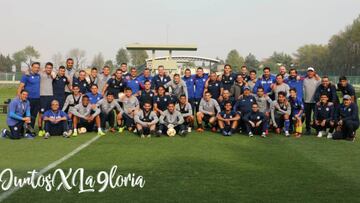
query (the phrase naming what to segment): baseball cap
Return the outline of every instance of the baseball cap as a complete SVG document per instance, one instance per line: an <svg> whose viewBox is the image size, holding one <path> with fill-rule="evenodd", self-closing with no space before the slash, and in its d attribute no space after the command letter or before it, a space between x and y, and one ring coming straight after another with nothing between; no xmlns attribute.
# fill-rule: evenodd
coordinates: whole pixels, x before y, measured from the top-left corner
<svg viewBox="0 0 360 203"><path fill-rule="evenodd" d="M249 86L245 86L244 85L243 90L250 90L250 87Z"/></svg>
<svg viewBox="0 0 360 203"><path fill-rule="evenodd" d="M308 71L314 71L316 70L312 67L308 67L307 70Z"/></svg>
<svg viewBox="0 0 360 203"><path fill-rule="evenodd" d="M345 100L351 100L351 96L349 95L344 95L343 98Z"/></svg>

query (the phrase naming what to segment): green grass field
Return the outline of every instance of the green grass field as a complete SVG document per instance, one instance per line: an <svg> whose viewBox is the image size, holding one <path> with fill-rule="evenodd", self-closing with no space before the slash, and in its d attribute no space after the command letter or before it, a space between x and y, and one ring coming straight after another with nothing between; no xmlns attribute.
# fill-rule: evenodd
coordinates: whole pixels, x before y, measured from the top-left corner
<svg viewBox="0 0 360 203"><path fill-rule="evenodd" d="M104 170L108 171L113 165L117 165L119 174L133 173L143 176L146 182L144 188L124 188L108 189L104 192L85 193L79 194L77 189L69 191L64 190L47 192L42 188L34 190L29 187L22 188L11 195L3 202L131 202L263 202L360 202L360 142L336 141L317 138L313 136L305 136L299 139L273 135L265 139L259 137L251 138L238 134L231 137L223 137L217 134L207 133L192 133L186 137L140 139L133 134L108 134L98 139L90 145L56 167L66 170L70 168L84 168L86 175L95 175L100 171ZM22 140L14 141L6 139L0 140L1 159L0 164L0 169L12 168L17 176L24 176L27 170L40 170L72 151L82 144L93 138L96 134L86 134L75 138L65 139L61 137L51 137L48 141L38 137L33 140ZM4 88L0 90L1 99L13 94L14 89ZM5 127L5 115L0 115L0 127Z"/></svg>

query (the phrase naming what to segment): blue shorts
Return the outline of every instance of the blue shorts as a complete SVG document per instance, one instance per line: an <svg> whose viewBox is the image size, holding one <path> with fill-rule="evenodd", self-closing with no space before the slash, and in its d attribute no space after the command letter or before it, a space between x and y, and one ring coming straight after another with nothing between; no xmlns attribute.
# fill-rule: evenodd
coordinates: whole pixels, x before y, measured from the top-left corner
<svg viewBox="0 0 360 203"><path fill-rule="evenodd" d="M40 112L43 113L48 110L50 109L52 100L53 100L53 96L40 96Z"/></svg>

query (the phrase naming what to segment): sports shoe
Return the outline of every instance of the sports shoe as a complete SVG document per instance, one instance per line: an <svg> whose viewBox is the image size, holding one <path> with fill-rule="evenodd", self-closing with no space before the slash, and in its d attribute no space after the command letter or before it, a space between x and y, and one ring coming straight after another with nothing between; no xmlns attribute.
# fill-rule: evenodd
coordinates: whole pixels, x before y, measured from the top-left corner
<svg viewBox="0 0 360 203"><path fill-rule="evenodd" d="M75 129L72 135L73 137L77 137L78 135L77 129L76 131Z"/></svg>
<svg viewBox="0 0 360 203"><path fill-rule="evenodd" d="M248 135L250 136L248 137L253 137L253 133L251 132L250 131Z"/></svg>
<svg viewBox="0 0 360 203"><path fill-rule="evenodd" d="M197 132L204 132L204 129L203 128L199 128L198 127Z"/></svg>
<svg viewBox="0 0 360 203"><path fill-rule="evenodd" d="M143 134L142 133L141 138L145 138L145 135Z"/></svg>
<svg viewBox="0 0 360 203"><path fill-rule="evenodd" d="M285 136L288 137L290 136L290 133L287 131L285 131Z"/></svg>
<svg viewBox="0 0 360 203"><path fill-rule="evenodd" d="M228 136L232 136L232 132L230 130L227 134Z"/></svg>
<svg viewBox="0 0 360 203"><path fill-rule="evenodd" d="M228 134L224 129L222 132L223 136L227 136Z"/></svg>
<svg viewBox="0 0 360 203"><path fill-rule="evenodd" d="M323 136L322 131L319 131L317 137L320 138Z"/></svg>
<svg viewBox="0 0 360 203"><path fill-rule="evenodd" d="M213 132L217 132L217 131L216 127L212 127L211 130Z"/></svg>
<svg viewBox="0 0 360 203"><path fill-rule="evenodd" d="M163 131L159 130L156 132L156 136L159 137L161 136L162 132Z"/></svg>
<svg viewBox="0 0 360 203"><path fill-rule="evenodd" d="M50 136L49 132L46 132L44 136L44 139L48 139Z"/></svg>
<svg viewBox="0 0 360 203"><path fill-rule="evenodd" d="M191 127L188 127L188 131L187 129L188 133L191 133L192 129Z"/></svg>
<svg viewBox="0 0 360 203"><path fill-rule="evenodd" d="M68 133L70 132L63 132L63 137L65 138L69 138L71 134Z"/></svg>
<svg viewBox="0 0 360 203"><path fill-rule="evenodd" d="M151 138L151 134L149 134L145 137L150 138Z"/></svg>
<svg viewBox="0 0 360 203"><path fill-rule="evenodd" d="M7 136L7 131L9 130L5 129L2 129L1 134L1 138L6 138Z"/></svg>
<svg viewBox="0 0 360 203"><path fill-rule="evenodd" d="M104 136L106 134L104 132L100 131L99 130L97 134L100 136Z"/></svg>
<svg viewBox="0 0 360 203"><path fill-rule="evenodd" d="M332 139L332 133L329 132L327 135L328 140L329 139Z"/></svg>
<svg viewBox="0 0 360 203"><path fill-rule="evenodd" d="M33 134L27 133L24 135L24 138L29 139L33 139L35 138L31 135Z"/></svg>
<svg viewBox="0 0 360 203"><path fill-rule="evenodd" d="M39 138L40 137L42 137L46 134L45 130L40 130L38 133Z"/></svg>
<svg viewBox="0 0 360 203"><path fill-rule="evenodd" d="M118 130L119 133L122 133L124 131L125 127L119 127Z"/></svg>
<svg viewBox="0 0 360 203"><path fill-rule="evenodd" d="M262 138L266 138L266 133L264 131L261 136Z"/></svg>

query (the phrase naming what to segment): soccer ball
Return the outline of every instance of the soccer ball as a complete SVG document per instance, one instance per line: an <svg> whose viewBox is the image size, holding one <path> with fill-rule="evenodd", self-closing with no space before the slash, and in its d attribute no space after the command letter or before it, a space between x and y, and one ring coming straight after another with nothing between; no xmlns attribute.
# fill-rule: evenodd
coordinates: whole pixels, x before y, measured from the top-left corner
<svg viewBox="0 0 360 203"><path fill-rule="evenodd" d="M87 129L84 127L82 127L78 129L78 131L81 135L82 134L87 132Z"/></svg>
<svg viewBox="0 0 360 203"><path fill-rule="evenodd" d="M173 125L169 125L168 127L167 134L169 137L172 137L176 135L176 130L175 130Z"/></svg>

